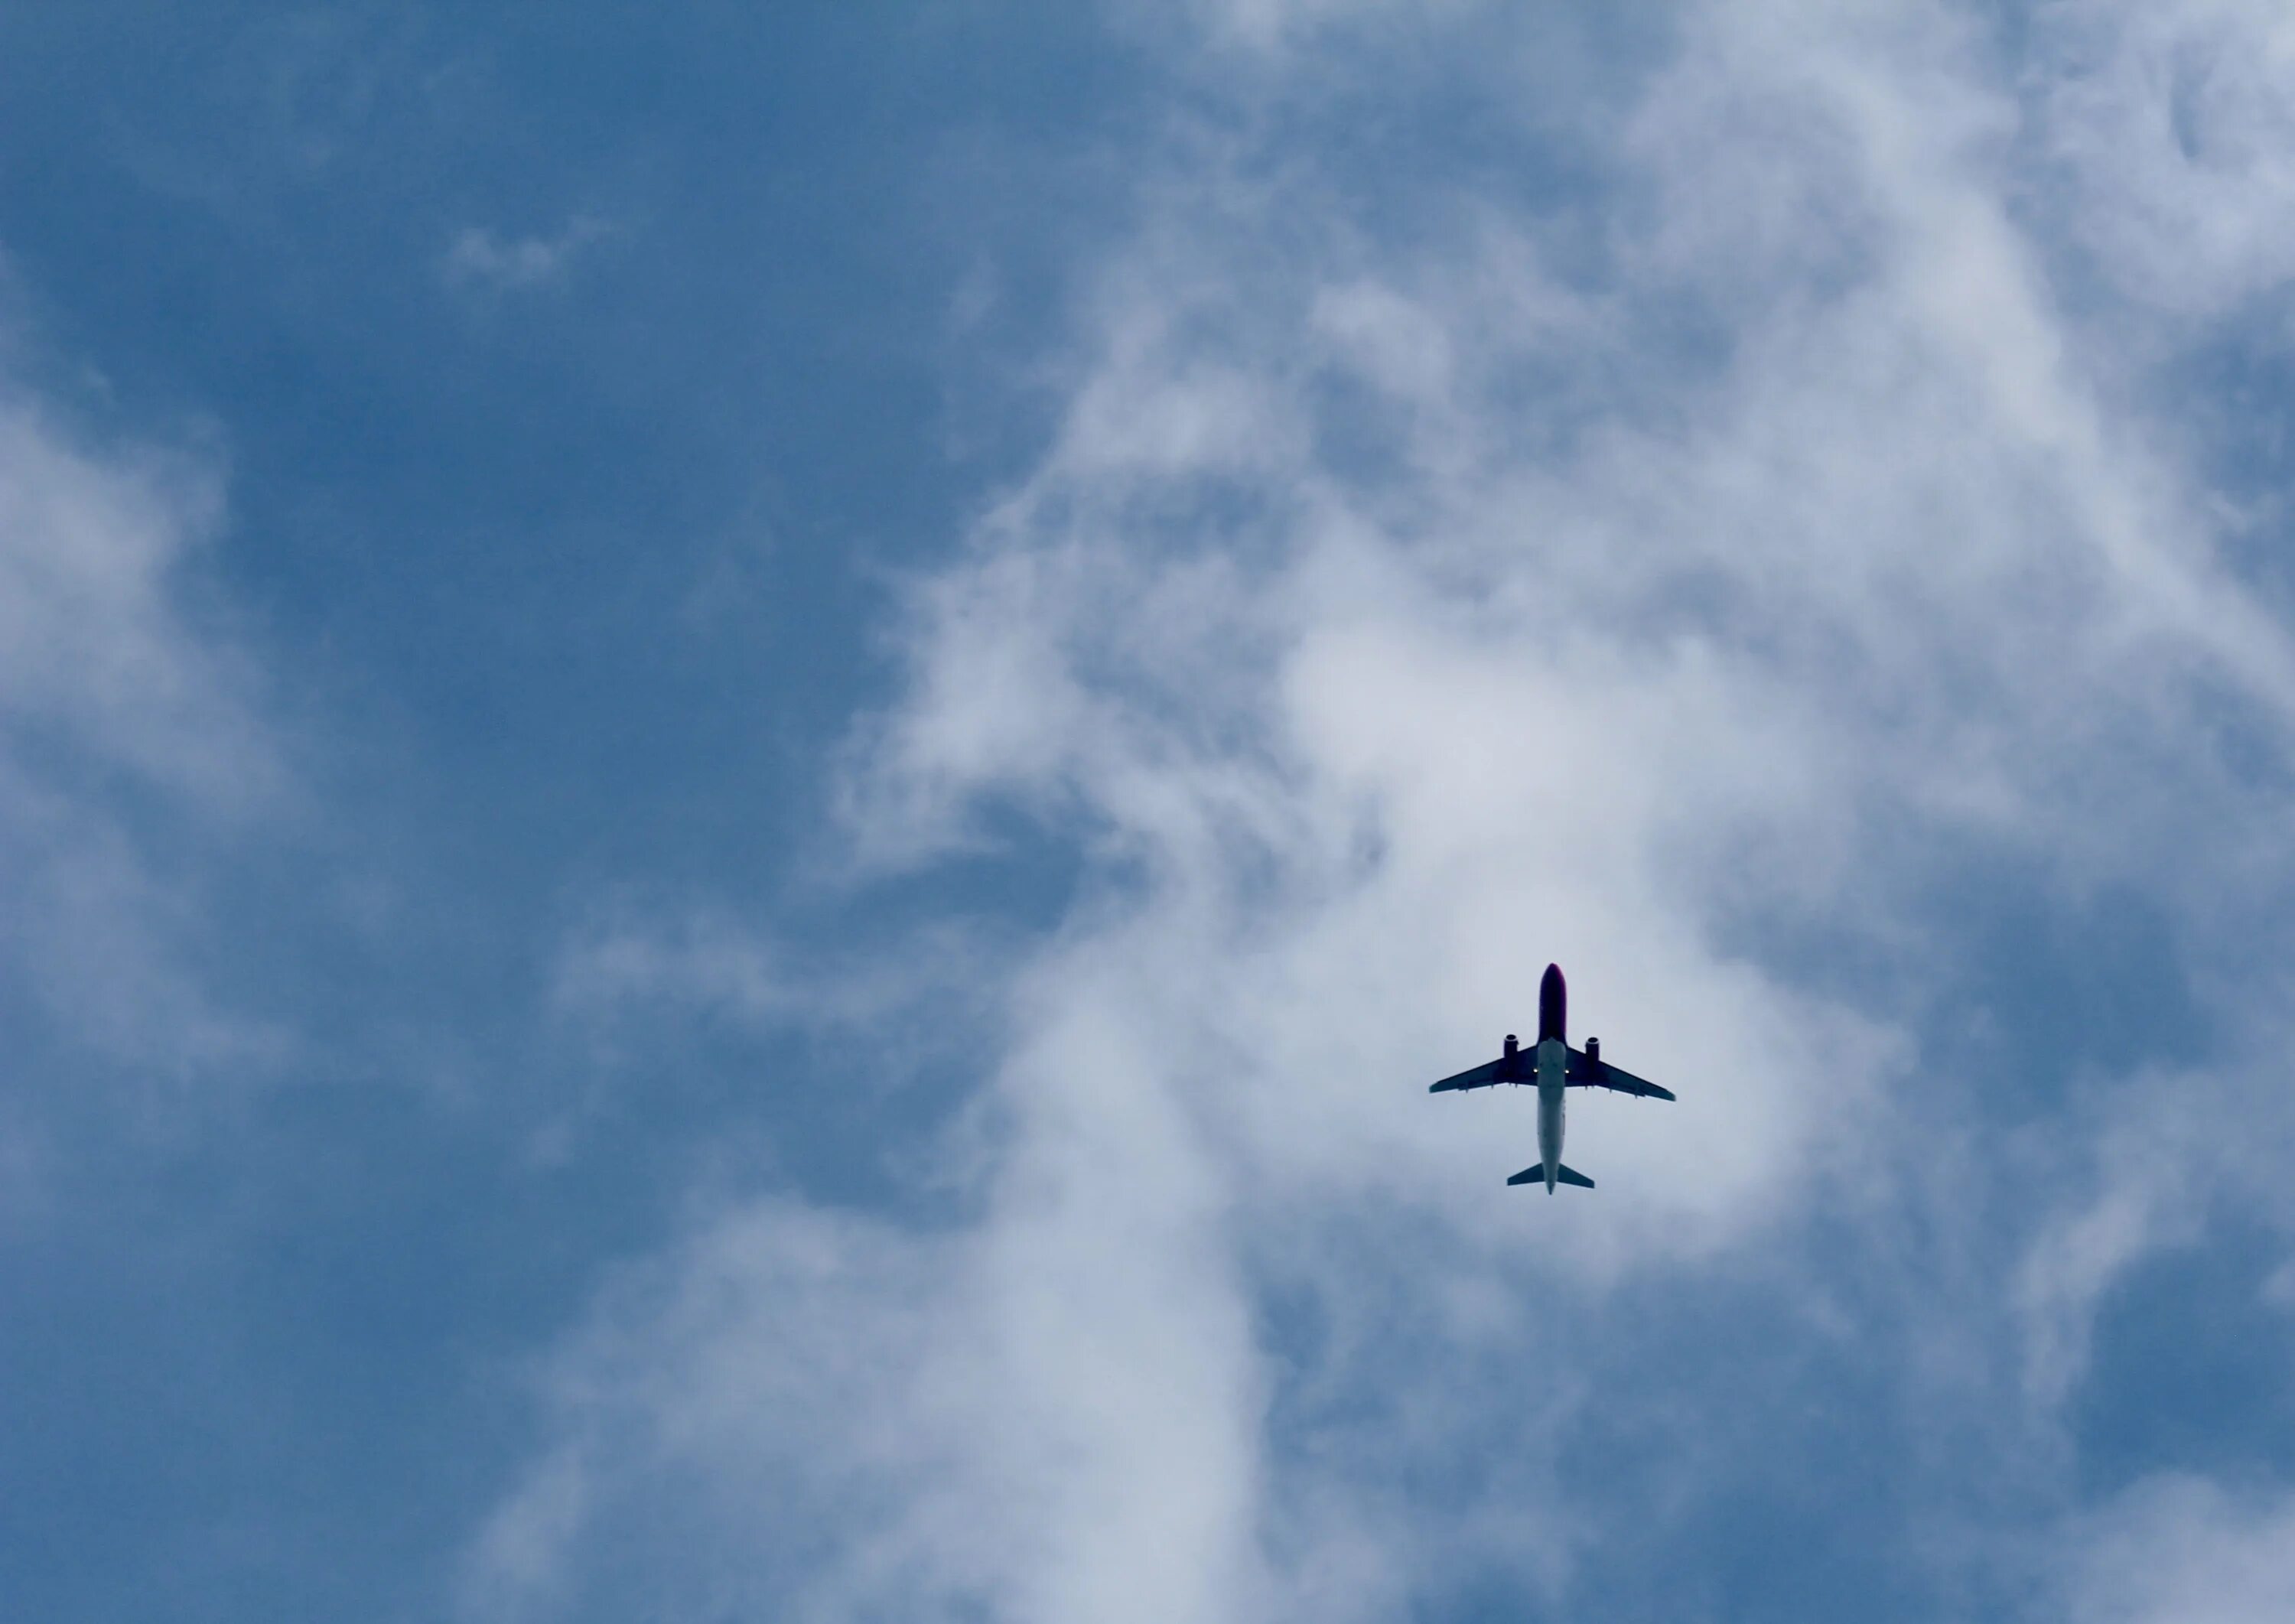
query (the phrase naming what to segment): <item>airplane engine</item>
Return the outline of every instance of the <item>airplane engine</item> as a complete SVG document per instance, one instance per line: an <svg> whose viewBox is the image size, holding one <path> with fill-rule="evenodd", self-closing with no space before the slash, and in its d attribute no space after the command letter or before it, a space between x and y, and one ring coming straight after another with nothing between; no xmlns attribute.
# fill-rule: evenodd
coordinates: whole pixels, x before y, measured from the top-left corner
<svg viewBox="0 0 2295 1624"><path fill-rule="evenodd" d="M1586 1042L1585 1053L1589 1060L1598 1061L1600 1053L1600 1043L1598 1038L1589 1036Z"/></svg>

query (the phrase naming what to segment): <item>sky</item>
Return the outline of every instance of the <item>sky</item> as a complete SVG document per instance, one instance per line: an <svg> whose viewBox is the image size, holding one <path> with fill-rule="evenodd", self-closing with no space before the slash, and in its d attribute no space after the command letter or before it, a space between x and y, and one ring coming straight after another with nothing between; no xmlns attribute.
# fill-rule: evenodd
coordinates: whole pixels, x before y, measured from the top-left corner
<svg viewBox="0 0 2295 1624"><path fill-rule="evenodd" d="M2249 1623L2295 1610L2294 854L2295 21L2266 0L1501 6L1488 0L927 0L857 7L90 2L0 11L0 1579L12 1617L108 1620L1454 1624L1548 1618ZM1568 970L1572 1031L1679 1099L1573 1098L1567 1156L1597 1190L1507 1188L1538 1151L1526 1094L1425 1095L1527 1027L1546 963Z"/></svg>

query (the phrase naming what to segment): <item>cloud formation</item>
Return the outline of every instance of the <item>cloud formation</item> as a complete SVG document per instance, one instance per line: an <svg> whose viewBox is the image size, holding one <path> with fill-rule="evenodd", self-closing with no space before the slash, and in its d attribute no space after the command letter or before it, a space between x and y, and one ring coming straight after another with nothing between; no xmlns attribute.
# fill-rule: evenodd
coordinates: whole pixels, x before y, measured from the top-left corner
<svg viewBox="0 0 2295 1624"><path fill-rule="evenodd" d="M2079 1617L2100 1624L2152 1624L2176 1619L2197 1624L2258 1624L2284 1616L2295 1602L2295 1564L2287 1555L2295 1535L2295 1505L2241 1498L2201 1479L2178 1475L2148 1484L2097 1518L2089 1528L2071 1593Z"/></svg>
<svg viewBox="0 0 2295 1624"><path fill-rule="evenodd" d="M469 1600L478 1616L721 1613L1188 1620L1434 1616L1487 1586L1545 1598L1716 1604L1629 1555L1711 1530L1778 1450L1838 1470L1797 1407L1841 1371L1883 1373L1849 1424L1904 1464L1871 1539L1931 1589L2003 1604L2064 1533L2063 1416L2096 1304L2134 1262L2205 1221L2195 1191L2241 1165L2155 1131L2160 1083L2074 1056L2036 1080L1972 1039L1970 963L1998 950L1972 900L2000 872L2067 913L2122 892L2162 922L2234 1050L2267 1053L2262 995L2211 934L2279 896L2295 649L2225 555L2204 479L2152 430L2164 407L2060 300L2065 265L2098 245L2162 322L2189 307L2153 287L2106 200L2082 194L2064 236L2023 210L2037 166L2090 158L2180 98L2205 128L2255 124L2256 80L2120 74L2105 110L2046 30L2021 61L1956 9L1691 8L1629 100L1521 114L1510 150L1575 181L1523 194L1406 168L1414 230L1382 229L1368 181L1319 159L1315 138L1362 110L1314 94L1323 61L1362 47L1343 17L1262 68L1295 102L1286 120L1235 106L1150 155L1131 228L1083 276L1066 409L1041 458L909 600L907 696L864 728L847 808L854 845L880 867L927 867L1021 819L1085 860L1071 915L1002 990L1010 1032L958 1126L926 1147L944 1205L868 1214L775 1196L704 1215L681 1247L626 1270L548 1366L553 1441L473 1552ZM1570 1154L1601 1195L1549 1201L1499 1184L1531 1155L1526 1113L1419 1093L1513 1026L1549 957L1621 1061L1680 1089L1678 1106L1580 1103ZM2172 1485L2128 1514L2178 1552L2146 1613L2105 1575L2075 1595L2086 1618L2169 1617L2227 1571L2250 1598L2285 1586L2252 1516ZM2221 1063L2198 1085L2257 1140L2287 1142L2265 1065ZM2257 230L2225 227L2211 306L2268 277ZM1442 62L1507 53L1507 23L1460 12ZM1719 1324L1757 1326L1760 1353L1684 1365L1679 1350ZM1405 110L1456 82L1434 72L1383 93ZM1972 1507L1997 1492L2020 1522L1974 1533Z"/></svg>
<svg viewBox="0 0 2295 1624"><path fill-rule="evenodd" d="M444 274L453 286L481 286L495 291L515 291L548 284L562 278L577 254L608 232L604 223L587 216L577 216L556 233L545 236L507 237L488 228L469 227L457 233L443 259Z"/></svg>
<svg viewBox="0 0 2295 1624"><path fill-rule="evenodd" d="M197 914L170 854L278 806L288 779L264 712L261 682L215 599L203 599L188 563L219 520L219 481L208 458L134 444L101 444L64 426L55 411L19 380L0 380L0 937L12 984L32 990L75 1040L117 1057L186 1065L268 1041L210 1006L186 942Z"/></svg>
<svg viewBox="0 0 2295 1624"><path fill-rule="evenodd" d="M2187 317L2211 317L2282 288L2295 267L2295 24L2281 7L2237 0L2189 0L2172 5L2053 6L2039 14L2038 43L2047 71L2039 81L2042 139L2073 188L2070 224L2107 276L2143 303Z"/></svg>

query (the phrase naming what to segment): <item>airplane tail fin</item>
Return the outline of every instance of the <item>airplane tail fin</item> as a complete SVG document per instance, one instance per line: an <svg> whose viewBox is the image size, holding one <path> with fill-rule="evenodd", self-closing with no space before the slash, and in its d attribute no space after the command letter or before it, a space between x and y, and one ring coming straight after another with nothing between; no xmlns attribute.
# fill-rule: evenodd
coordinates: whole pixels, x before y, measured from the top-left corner
<svg viewBox="0 0 2295 1624"><path fill-rule="evenodd" d="M1556 1168L1556 1179L1559 1184L1573 1185L1590 1189L1596 1187L1593 1180L1566 1165L1561 1165ZM1542 1163L1532 1165L1507 1179L1509 1186L1545 1182L1545 1171Z"/></svg>

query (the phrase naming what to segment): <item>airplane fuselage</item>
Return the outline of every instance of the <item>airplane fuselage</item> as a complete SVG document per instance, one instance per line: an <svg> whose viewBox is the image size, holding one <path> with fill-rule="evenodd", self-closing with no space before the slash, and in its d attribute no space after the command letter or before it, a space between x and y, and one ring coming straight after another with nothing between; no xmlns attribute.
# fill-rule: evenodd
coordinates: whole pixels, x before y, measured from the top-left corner
<svg viewBox="0 0 2295 1624"><path fill-rule="evenodd" d="M1551 1194L1561 1165L1565 1119L1565 1093L1566 1047L1561 1039L1541 1041L1537 1050L1539 1145L1547 1187Z"/></svg>
<svg viewBox="0 0 2295 1624"><path fill-rule="evenodd" d="M1549 1195L1555 1190L1561 1163L1564 1133L1567 1059L1566 1028L1566 984L1558 966L1549 965L1541 981L1540 999L1540 1021L1536 1061L1539 1096L1538 1132L1545 1184Z"/></svg>

